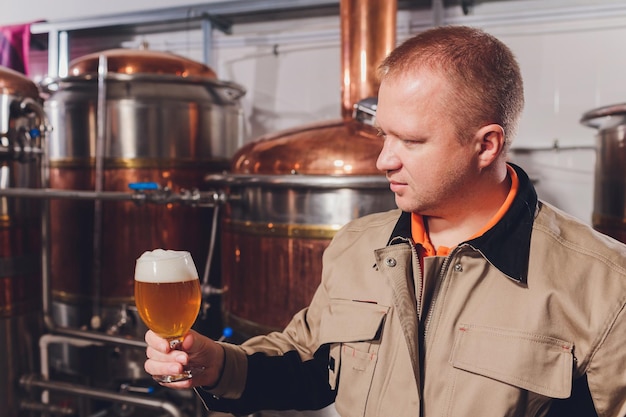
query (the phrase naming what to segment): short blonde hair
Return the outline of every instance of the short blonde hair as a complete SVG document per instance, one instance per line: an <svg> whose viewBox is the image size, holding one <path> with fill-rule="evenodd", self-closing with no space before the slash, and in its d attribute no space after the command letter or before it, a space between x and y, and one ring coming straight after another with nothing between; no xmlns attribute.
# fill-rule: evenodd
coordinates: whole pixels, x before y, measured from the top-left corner
<svg viewBox="0 0 626 417"><path fill-rule="evenodd" d="M407 40L391 52L379 67L378 73L382 82L386 78L426 69L439 72L452 86L452 97L446 97L446 107L450 109L450 116L462 140L482 126L493 123L499 124L504 129L507 146L515 136L524 104L523 82L519 66L511 50L498 39L480 29L463 26L442 26L425 31Z"/></svg>

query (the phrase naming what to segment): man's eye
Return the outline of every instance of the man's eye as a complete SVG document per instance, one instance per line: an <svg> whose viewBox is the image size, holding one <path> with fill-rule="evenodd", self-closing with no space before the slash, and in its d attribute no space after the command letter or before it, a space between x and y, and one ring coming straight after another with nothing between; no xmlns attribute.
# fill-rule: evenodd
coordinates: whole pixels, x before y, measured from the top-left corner
<svg viewBox="0 0 626 417"><path fill-rule="evenodd" d="M408 146L415 145L422 143L423 141L416 139L402 139L402 142L406 145Z"/></svg>

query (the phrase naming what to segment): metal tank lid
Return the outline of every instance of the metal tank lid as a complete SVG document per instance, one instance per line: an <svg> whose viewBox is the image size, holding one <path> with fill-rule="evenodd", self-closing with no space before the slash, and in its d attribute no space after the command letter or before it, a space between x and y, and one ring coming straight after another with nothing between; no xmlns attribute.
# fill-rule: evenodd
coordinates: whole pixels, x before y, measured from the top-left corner
<svg viewBox="0 0 626 417"><path fill-rule="evenodd" d="M598 129L599 131L612 129L626 124L626 103L618 103L596 108L588 111L583 114L580 120L580 123L586 126Z"/></svg>
<svg viewBox="0 0 626 417"><path fill-rule="evenodd" d="M39 98L39 90L35 83L28 78L23 74L19 73L19 72L3 66L0 66L0 94L13 95L28 97L35 99Z"/></svg>
<svg viewBox="0 0 626 417"><path fill-rule="evenodd" d="M107 72L130 75L143 74L172 75L182 77L199 77L213 79L217 78L216 73L208 66L199 62L172 53L142 49L132 49L118 48L92 53L75 59L70 62L68 72L69 76L83 76L98 73L100 57L104 56L107 60Z"/></svg>
<svg viewBox="0 0 626 417"><path fill-rule="evenodd" d="M352 119L343 119L316 123L298 128L262 136L256 141L243 146L232 158L231 173L238 174L286 175L290 174L351 176L356 175L382 175L377 169L375 162L382 148L382 142L372 127Z"/></svg>

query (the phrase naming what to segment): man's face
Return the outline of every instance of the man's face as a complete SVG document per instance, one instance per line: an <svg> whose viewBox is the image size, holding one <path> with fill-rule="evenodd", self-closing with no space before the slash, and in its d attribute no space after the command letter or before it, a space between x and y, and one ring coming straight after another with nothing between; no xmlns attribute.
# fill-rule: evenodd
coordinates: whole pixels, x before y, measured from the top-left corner
<svg viewBox="0 0 626 417"><path fill-rule="evenodd" d="M464 195L471 192L472 184L479 172L476 159L481 147L476 138L463 144L459 140L456 127L452 123L452 115L463 110L452 101L445 102L442 98L448 96L451 87L442 79L430 71L422 70L414 74L407 75L403 74L384 79L379 90L376 121L385 143L377 161L377 168L386 173L398 207L407 212L416 212L426 216L445 217L462 209Z"/></svg>

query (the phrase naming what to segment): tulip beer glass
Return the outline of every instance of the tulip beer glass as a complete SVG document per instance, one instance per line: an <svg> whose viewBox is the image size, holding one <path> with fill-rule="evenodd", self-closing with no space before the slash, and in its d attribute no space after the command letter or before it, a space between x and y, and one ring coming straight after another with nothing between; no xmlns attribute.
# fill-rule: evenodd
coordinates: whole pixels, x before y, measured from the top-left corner
<svg viewBox="0 0 626 417"><path fill-rule="evenodd" d="M196 319L200 308L201 300L201 290L197 270L189 252L158 249L145 252L137 259L135 269L135 302L140 316L148 328L160 336L168 340L172 349L177 349ZM182 374L176 375L154 375L154 379L160 382L173 382L192 378L191 370L184 370Z"/></svg>

